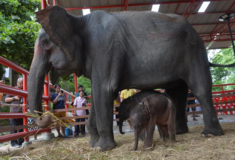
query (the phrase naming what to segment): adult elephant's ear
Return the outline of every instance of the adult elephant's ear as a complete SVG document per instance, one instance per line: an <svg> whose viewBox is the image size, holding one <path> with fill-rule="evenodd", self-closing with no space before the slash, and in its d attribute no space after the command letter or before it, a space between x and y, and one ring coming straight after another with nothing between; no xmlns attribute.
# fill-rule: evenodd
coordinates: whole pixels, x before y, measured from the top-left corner
<svg viewBox="0 0 235 160"><path fill-rule="evenodd" d="M75 41L73 41L74 34L71 22L71 15L68 14L65 9L62 8L58 6L50 6L43 10L39 11L34 14L36 14L37 22L39 22L43 28L49 36L49 39L59 47L66 55L69 61L73 59L73 52L76 45L75 46Z"/></svg>

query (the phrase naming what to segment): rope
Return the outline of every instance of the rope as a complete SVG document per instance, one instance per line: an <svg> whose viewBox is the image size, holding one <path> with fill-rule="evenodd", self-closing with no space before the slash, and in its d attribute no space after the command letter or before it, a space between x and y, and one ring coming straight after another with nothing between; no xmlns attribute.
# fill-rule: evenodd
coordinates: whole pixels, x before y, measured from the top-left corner
<svg viewBox="0 0 235 160"><path fill-rule="evenodd" d="M27 104L9 104L1 102L0 103L0 107L7 107L11 106L16 107L22 107L26 105Z"/></svg>
<svg viewBox="0 0 235 160"><path fill-rule="evenodd" d="M12 107L10 106L15 107L20 107L29 106L26 104L12 104L4 103L0 101L0 107ZM41 105L44 107L48 106L50 105Z"/></svg>

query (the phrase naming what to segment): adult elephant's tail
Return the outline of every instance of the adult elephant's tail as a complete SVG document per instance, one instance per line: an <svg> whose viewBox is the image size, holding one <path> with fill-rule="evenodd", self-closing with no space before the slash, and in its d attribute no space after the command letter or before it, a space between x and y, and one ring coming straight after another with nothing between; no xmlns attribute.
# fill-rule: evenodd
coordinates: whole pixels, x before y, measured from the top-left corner
<svg viewBox="0 0 235 160"><path fill-rule="evenodd" d="M234 63L227 65L213 64L209 62L209 66L216 67L235 67L235 63Z"/></svg>

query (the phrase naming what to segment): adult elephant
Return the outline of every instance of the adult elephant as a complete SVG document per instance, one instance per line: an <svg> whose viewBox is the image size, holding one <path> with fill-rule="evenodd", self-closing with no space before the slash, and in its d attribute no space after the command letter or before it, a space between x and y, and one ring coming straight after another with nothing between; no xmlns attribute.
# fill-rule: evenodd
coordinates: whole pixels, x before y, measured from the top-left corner
<svg viewBox="0 0 235 160"><path fill-rule="evenodd" d="M197 33L184 17L173 14L164 14L153 12L125 12L109 13L102 11L95 11L88 15L84 16L75 16L68 14L62 7L54 6L45 9L36 13L37 21L42 25L42 29L35 43L35 52L30 71L28 86L29 98L29 103L31 111L37 110L41 111L41 98L44 79L46 74L51 70L52 74L52 83L55 83L59 76L74 73L78 76L83 75L91 79L92 85L92 105L88 123L88 129L91 136L90 143L91 147L99 147L103 150L113 149L116 145L113 134L113 102L120 90L128 88L145 89L165 88L167 93L171 98L177 110L176 117L176 132L180 134L188 132L188 129L185 114L185 110L188 86L199 101L202 107L205 126L202 132L205 136L212 135L222 135L223 131L217 118L212 102L212 84L207 55L203 42Z"/></svg>

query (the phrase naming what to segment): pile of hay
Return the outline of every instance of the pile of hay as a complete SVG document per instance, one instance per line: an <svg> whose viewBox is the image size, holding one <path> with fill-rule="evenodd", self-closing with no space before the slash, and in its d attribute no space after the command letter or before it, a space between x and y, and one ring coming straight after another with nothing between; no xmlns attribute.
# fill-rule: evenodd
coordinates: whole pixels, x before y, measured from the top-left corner
<svg viewBox="0 0 235 160"><path fill-rule="evenodd" d="M116 134L115 136L115 140L117 143L117 147L110 151L102 152L90 150L89 143L89 137L69 138L65 139L61 138L56 138L50 141L42 141L31 145L25 149L13 152L8 154L2 155L4 157L31 159L56 160L63 159L67 160L82 159L113 159L137 159L142 160L151 159L155 160L159 159L176 160L180 160L191 159L189 160L200 159L235 159L235 152L234 148L235 144L235 123L222 123L222 127L226 135L206 138L200 136L200 132L203 130L203 126L191 127L189 128L190 132L188 134L178 135L176 137L177 140L176 143L167 142L163 142L163 140L159 140L158 132L155 131L154 142L154 148L150 151L144 151L143 146L143 142L139 141L139 146L137 151L132 151L134 144L134 133L132 132L124 135Z"/></svg>

